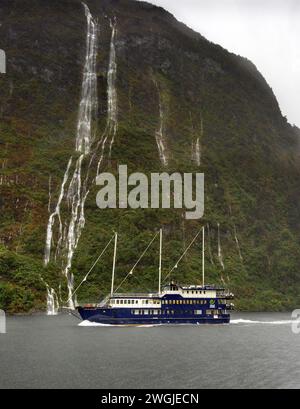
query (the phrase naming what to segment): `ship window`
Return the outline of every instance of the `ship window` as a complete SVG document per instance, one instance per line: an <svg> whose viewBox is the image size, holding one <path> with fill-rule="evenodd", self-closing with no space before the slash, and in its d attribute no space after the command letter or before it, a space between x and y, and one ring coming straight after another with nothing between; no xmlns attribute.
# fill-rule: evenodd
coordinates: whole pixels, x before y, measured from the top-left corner
<svg viewBox="0 0 300 409"><path fill-rule="evenodd" d="M123 300L120 300L120 304L123 304Z"/></svg>

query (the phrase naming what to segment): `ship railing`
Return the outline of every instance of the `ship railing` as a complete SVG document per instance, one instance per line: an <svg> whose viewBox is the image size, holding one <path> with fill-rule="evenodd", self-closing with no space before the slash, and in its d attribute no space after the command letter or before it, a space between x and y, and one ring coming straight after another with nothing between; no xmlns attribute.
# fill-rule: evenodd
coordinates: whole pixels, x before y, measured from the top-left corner
<svg viewBox="0 0 300 409"><path fill-rule="evenodd" d="M157 297L160 295L157 293L125 293L127 294L121 293L114 293L113 296L114 297L126 298L131 297L141 297L146 298Z"/></svg>

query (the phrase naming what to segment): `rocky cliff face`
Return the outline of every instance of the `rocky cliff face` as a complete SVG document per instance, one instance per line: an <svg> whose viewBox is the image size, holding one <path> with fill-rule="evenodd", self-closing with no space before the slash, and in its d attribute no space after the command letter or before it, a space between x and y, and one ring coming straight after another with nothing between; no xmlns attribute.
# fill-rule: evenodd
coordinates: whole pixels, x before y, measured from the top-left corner
<svg viewBox="0 0 300 409"><path fill-rule="evenodd" d="M87 0L85 5L76 0L2 0L0 6L0 46L7 54L7 75L0 75L0 209L0 306L12 311L40 308L45 304L46 283L55 290L60 303L65 303L74 284L80 281L116 228L121 236L117 275L119 282L126 275L157 229L163 224L165 231L164 269L166 273L198 230L205 224L207 235L207 278L209 282L223 282L238 294L238 307L250 309L285 309L299 304L299 235L300 231L299 182L299 130L290 126L282 115L272 90L252 63L215 45L177 21L166 11L147 3L123 0ZM108 170L115 173L119 164L127 164L130 171L200 171L205 173L206 183L205 215L201 221L186 221L181 211L129 210L99 210L96 205L95 177L99 171ZM78 294L79 299L95 299L110 287L111 249ZM153 248L125 289L156 289L157 249ZM182 281L200 281L200 244L196 244L174 275Z"/></svg>

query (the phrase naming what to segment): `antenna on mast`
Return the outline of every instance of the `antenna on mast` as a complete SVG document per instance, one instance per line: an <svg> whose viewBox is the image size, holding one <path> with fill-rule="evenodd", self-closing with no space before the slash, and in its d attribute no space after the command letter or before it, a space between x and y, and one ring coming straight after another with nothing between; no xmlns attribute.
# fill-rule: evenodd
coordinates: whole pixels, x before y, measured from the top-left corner
<svg viewBox="0 0 300 409"><path fill-rule="evenodd" d="M202 285L204 288L205 284L205 228L203 225L202 232Z"/></svg>
<svg viewBox="0 0 300 409"><path fill-rule="evenodd" d="M118 238L118 234L116 231L115 236L114 252L113 265L112 275L111 292L111 298L113 295L114 291L114 287L115 269L116 265L117 247Z"/></svg>
<svg viewBox="0 0 300 409"><path fill-rule="evenodd" d="M161 293L161 283L162 267L162 245L163 235L163 231L164 230L160 229L160 244L159 261L159 285L158 290L159 296Z"/></svg>

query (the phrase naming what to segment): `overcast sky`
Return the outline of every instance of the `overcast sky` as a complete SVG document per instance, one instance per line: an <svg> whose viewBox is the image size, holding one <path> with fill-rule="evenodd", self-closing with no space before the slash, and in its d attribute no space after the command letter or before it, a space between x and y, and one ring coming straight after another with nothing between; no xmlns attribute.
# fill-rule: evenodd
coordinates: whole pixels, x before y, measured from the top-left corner
<svg viewBox="0 0 300 409"><path fill-rule="evenodd" d="M283 113L291 123L300 126L300 0L148 0L149 2L163 7L172 13L175 17L203 35L209 40L221 45L230 51L248 58L256 65L273 89L277 97Z"/></svg>

